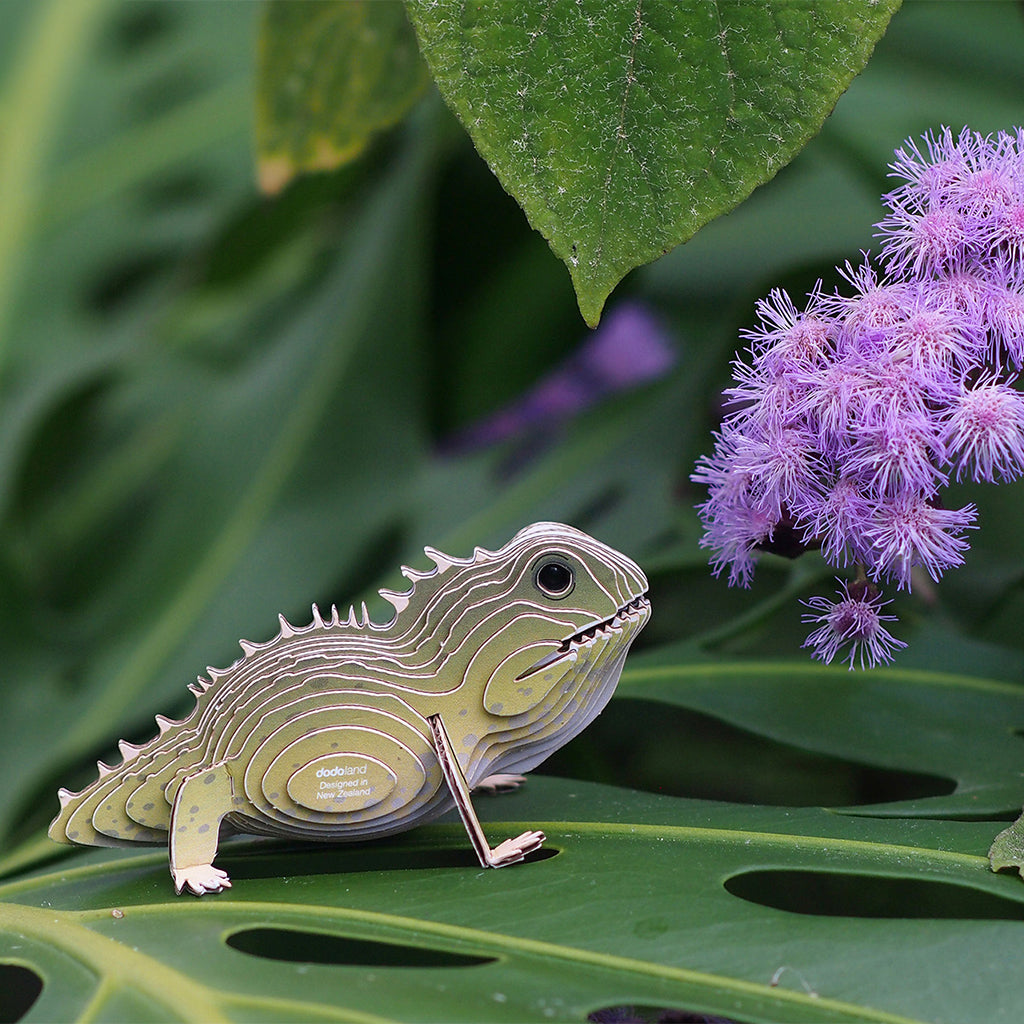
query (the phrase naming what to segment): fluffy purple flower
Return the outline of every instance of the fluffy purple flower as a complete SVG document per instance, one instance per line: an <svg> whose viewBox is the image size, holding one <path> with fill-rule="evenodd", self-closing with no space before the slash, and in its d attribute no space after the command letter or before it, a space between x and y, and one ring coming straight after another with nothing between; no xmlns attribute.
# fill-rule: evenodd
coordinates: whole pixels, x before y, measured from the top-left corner
<svg viewBox="0 0 1024 1024"><path fill-rule="evenodd" d="M918 148L911 144L897 152L896 161L891 165L894 176L904 178L905 183L884 197L890 213L877 225L883 242L882 253L889 278L915 277L919 278L952 273L974 266L997 272L1019 270L1024 233L1021 133L986 136L964 129L955 140L947 128L937 138L925 136L926 148L933 165L929 172Z"/></svg>
<svg viewBox="0 0 1024 1024"><path fill-rule="evenodd" d="M725 567L729 566L728 585L748 586L752 578L755 566L754 551L771 539L777 521L772 514L740 499L730 506L727 515L721 515L713 519L701 541L701 545L712 549L711 567L715 576L719 575Z"/></svg>
<svg viewBox="0 0 1024 1024"><path fill-rule="evenodd" d="M933 495L948 479L938 466L944 461L942 444L936 426L928 416L916 410L908 410L898 415L890 415L865 424L844 461L844 467L850 475L862 481L867 492L886 499L909 493Z"/></svg>
<svg viewBox="0 0 1024 1024"><path fill-rule="evenodd" d="M1017 194L996 211L987 221L984 226L988 247L1005 258L1009 266L1018 267L1024 257L1024 199L1021 195Z"/></svg>
<svg viewBox="0 0 1024 1024"><path fill-rule="evenodd" d="M919 277L928 274L952 272L964 265L969 251L969 244L974 226L960 211L940 206L918 213L901 204L895 205L890 214L879 225L879 232L883 240L883 254L888 264L889 273L899 277L906 276Z"/></svg>
<svg viewBox="0 0 1024 1024"><path fill-rule="evenodd" d="M761 322L759 328L741 332L741 336L750 342L750 349L757 367L768 374L775 376L797 364L822 365L830 359L833 349L832 338L833 328L828 317L820 314L816 309L819 296L816 291L809 295L806 311L799 312L789 296L783 289L774 289L767 299L757 300L756 312Z"/></svg>
<svg viewBox="0 0 1024 1024"><path fill-rule="evenodd" d="M1019 134L1001 133L994 138L964 128L956 139L949 128L942 128L938 136L927 134L922 139L927 155L923 156L917 143L910 139L896 151L891 169L892 176L904 182L882 199L891 207L903 207L924 211L934 208L954 208L972 216L985 216L1019 193L1019 182L1014 179L1019 170Z"/></svg>
<svg viewBox="0 0 1024 1024"><path fill-rule="evenodd" d="M841 340L845 346L852 346L865 354L873 354L873 346L890 329L905 319L908 304L912 301L913 288L904 282L885 283L880 280L877 272L865 255L863 263L855 268L848 262L837 271L855 288L853 296L835 295L821 298L821 310L840 322L842 329Z"/></svg>
<svg viewBox="0 0 1024 1024"><path fill-rule="evenodd" d="M748 358L735 361L728 411L712 457L700 460L692 480L708 487L708 499L699 507L716 574L728 567L730 583L749 584L759 550L794 555L816 546L833 565L859 564L859 582L836 602L812 598L818 627L807 643L828 662L843 644L852 643L850 662L875 664L901 645L882 628L877 587L865 578L890 579L909 591L916 566L936 581L946 569L961 565L977 512L972 504L951 511L942 506L942 492L952 475L986 482L1024 476L1024 400L1015 378L1024 368L1024 130L990 136L945 129L899 148L891 168L899 183L883 200L888 211L877 226L883 244L880 258L838 268L849 289L826 296L818 283L801 310L784 291L776 290L757 304L758 327L742 333L749 346Z"/></svg>
<svg viewBox="0 0 1024 1024"><path fill-rule="evenodd" d="M818 625L801 646L813 648L813 657L827 664L831 663L842 646L851 644L847 660L850 670L858 659L861 669L893 660L892 651L906 647L906 643L892 636L882 623L895 621L895 616L881 613L881 608L890 602L882 600L882 594L875 585L863 580L849 584L838 579L840 601L834 602L818 595L802 602L813 611L802 616L802 621Z"/></svg>
<svg viewBox="0 0 1024 1024"><path fill-rule="evenodd" d="M924 153L916 140L908 139L895 153L895 160L891 166L892 176L901 179L903 183L883 199L893 204L898 203L925 209L932 204L947 201L956 182L962 178L966 170L967 162L963 150L953 138L949 128L943 128L938 137L929 133L922 138Z"/></svg>
<svg viewBox="0 0 1024 1024"><path fill-rule="evenodd" d="M865 561L864 549L863 524L870 520L872 505L864 496L857 481L849 477L844 477L836 482L823 496L795 506L793 511L798 523L803 526L805 543L815 537L820 544L823 557L831 564L844 567L852 561Z"/></svg>
<svg viewBox="0 0 1024 1024"><path fill-rule="evenodd" d="M963 564L962 552L967 549L968 543L961 535L965 530L973 527L977 509L970 503L958 510L939 509L921 496L902 495L877 506L872 523L866 525L865 532L870 542L868 554L871 569L876 578L883 576L895 579L900 587L910 589L911 571L916 565L924 568L932 579L937 581L945 569Z"/></svg>
<svg viewBox="0 0 1024 1024"><path fill-rule="evenodd" d="M794 403L794 410L800 421L814 433L823 453L834 453L848 440L852 426L856 421L865 382L862 370L848 360L838 359L828 365L818 368L795 371L794 375L800 399Z"/></svg>
<svg viewBox="0 0 1024 1024"><path fill-rule="evenodd" d="M963 171L951 184L949 205L954 206L970 217L978 219L990 218L999 211L1012 203L1019 194L1020 182L1015 180L1016 146L1013 138L1003 132L994 139L964 129L956 142L964 163Z"/></svg>
<svg viewBox="0 0 1024 1024"><path fill-rule="evenodd" d="M854 432L859 433L863 428L881 426L893 431L908 431L919 424L920 420L928 418L936 403L943 404L954 391L954 378L942 369L933 367L928 371L916 370L910 360L896 357L890 352L880 353L870 361L858 356L848 358L848 363L858 371L860 380L856 396L856 410L853 424Z"/></svg>
<svg viewBox="0 0 1024 1024"><path fill-rule="evenodd" d="M986 335L978 320L952 304L948 295L926 287L919 289L918 301L892 333L892 358L907 364L925 381L948 387L951 380L961 377L985 358L987 343Z"/></svg>
<svg viewBox="0 0 1024 1024"><path fill-rule="evenodd" d="M803 388L798 378L788 369L773 370L756 364L750 365L738 359L733 364L735 386L725 390L727 422L747 424L755 423L766 430L789 422L794 418L796 409L802 398Z"/></svg>
<svg viewBox="0 0 1024 1024"><path fill-rule="evenodd" d="M1004 382L989 378L963 388L959 396L949 407L945 427L945 442L952 456L957 462L957 478L961 478L969 468L974 481L1012 480L1024 474L1024 395Z"/></svg>
<svg viewBox="0 0 1024 1024"><path fill-rule="evenodd" d="M749 477L751 492L760 507L771 514L773 521L781 519L786 509L821 491L822 463L813 438L808 431L798 426L781 427L774 426L738 437L736 446L735 469Z"/></svg>
<svg viewBox="0 0 1024 1024"><path fill-rule="evenodd" d="M1024 290L1007 287L993 286L988 296L987 307L988 323L996 341L991 362L998 367L1005 365L1011 366L1019 372L1024 366Z"/></svg>

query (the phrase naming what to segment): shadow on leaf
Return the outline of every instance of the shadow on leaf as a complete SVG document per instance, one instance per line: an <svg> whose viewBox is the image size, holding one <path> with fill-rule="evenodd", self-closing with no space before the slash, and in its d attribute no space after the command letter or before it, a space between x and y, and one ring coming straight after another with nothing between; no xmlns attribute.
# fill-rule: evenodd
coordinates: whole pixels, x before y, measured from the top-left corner
<svg viewBox="0 0 1024 1024"><path fill-rule="evenodd" d="M480 869L478 860L468 844L463 848L428 847L417 844L403 845L400 840L389 843L371 842L357 845L283 844L273 849L256 847L233 850L231 846L224 846L224 863L229 866L232 880L339 874L343 875L364 872L410 871L434 871L438 869ZM526 856L524 863L533 863L557 856L560 850L544 847Z"/></svg>
<svg viewBox="0 0 1024 1024"><path fill-rule="evenodd" d="M543 763L542 773L577 779L595 779L609 784L668 795L765 805L847 807L924 799L954 793L956 781L929 773L889 769L809 751L739 728L709 714L647 700L617 698L612 713L598 718L587 731Z"/></svg>

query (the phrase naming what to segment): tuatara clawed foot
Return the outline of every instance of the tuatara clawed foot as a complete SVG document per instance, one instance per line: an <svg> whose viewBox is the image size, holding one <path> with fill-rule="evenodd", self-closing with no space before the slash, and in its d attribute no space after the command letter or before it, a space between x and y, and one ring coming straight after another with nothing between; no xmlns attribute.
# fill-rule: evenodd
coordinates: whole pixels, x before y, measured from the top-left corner
<svg viewBox="0 0 1024 1024"><path fill-rule="evenodd" d="M231 887L230 879L226 872L207 864L201 864L179 869L171 869L172 876L177 894L181 894L185 888L195 895L200 896L206 893L215 893Z"/></svg>
<svg viewBox="0 0 1024 1024"><path fill-rule="evenodd" d="M489 866L497 868L522 861L526 854L530 853L539 848L544 841L545 837L544 833L539 831L528 831L513 839L506 840L490 851Z"/></svg>

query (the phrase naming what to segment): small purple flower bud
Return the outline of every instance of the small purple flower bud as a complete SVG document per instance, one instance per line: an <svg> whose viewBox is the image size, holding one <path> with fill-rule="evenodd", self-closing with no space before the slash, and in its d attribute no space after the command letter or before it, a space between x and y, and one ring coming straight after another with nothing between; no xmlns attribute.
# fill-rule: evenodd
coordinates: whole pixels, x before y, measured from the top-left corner
<svg viewBox="0 0 1024 1024"><path fill-rule="evenodd" d="M851 478L843 478L833 485L823 497L795 505L793 510L798 522L804 526L804 538L809 547L813 538L820 543L823 557L831 564L845 566L851 561L864 561L863 544L863 524L871 518L872 504L865 499L856 481Z"/></svg>
<svg viewBox="0 0 1024 1024"><path fill-rule="evenodd" d="M863 264L855 268L848 262L837 271L856 289L853 296L834 295L821 298L822 311L837 318L842 324L842 342L856 349L866 339L872 339L905 319L907 307L912 300L913 288L907 283L881 284L876 271L865 254Z"/></svg>
<svg viewBox="0 0 1024 1024"><path fill-rule="evenodd" d="M960 143L965 155L966 170L950 187L950 201L971 218L986 218L1012 203L1019 187L1015 185L1013 171L1007 161L1004 143L1005 135L995 141L966 131L961 134Z"/></svg>
<svg viewBox="0 0 1024 1024"><path fill-rule="evenodd" d="M775 518L764 510L743 501L737 501L730 506L728 515L718 515L708 522L706 531L700 542L701 546L712 550L711 567L714 575L718 576L727 564L730 568L728 580L730 585L749 586L755 566L755 550L770 539L776 524Z"/></svg>
<svg viewBox="0 0 1024 1024"><path fill-rule="evenodd" d="M809 295L807 308L803 313L797 310L788 294L783 289L774 289L766 299L757 300L756 310L761 323L757 329L740 331L741 336L750 342L750 349L757 367L772 376L788 371L795 365L807 364L818 365L828 361L833 355L835 326L828 317L815 312L819 297L817 288Z"/></svg>
<svg viewBox="0 0 1024 1024"><path fill-rule="evenodd" d="M1024 292L1008 288L999 287L992 290L987 304L989 324L994 336L994 350L991 360L994 365L999 366L1007 364L1019 371L1024 367Z"/></svg>
<svg viewBox="0 0 1024 1024"><path fill-rule="evenodd" d="M934 309L922 308L914 312L893 330L893 358L907 360L916 372L923 376L947 381L949 371L955 371L961 376L984 358L986 346L984 337L964 315L955 309Z"/></svg>
<svg viewBox="0 0 1024 1024"><path fill-rule="evenodd" d="M752 494L756 497L758 505L771 514L774 520L782 518L784 507L806 500L807 496L821 491L822 465L814 439L806 430L798 427L774 427L742 436L737 442L735 468L749 477Z"/></svg>
<svg viewBox="0 0 1024 1024"><path fill-rule="evenodd" d="M843 463L845 472L862 481L869 492L888 498L908 493L934 495L939 487L947 483L947 477L938 466L945 461L944 449L932 419L926 413L901 409L897 415L886 415L864 425L856 436Z"/></svg>
<svg viewBox="0 0 1024 1024"><path fill-rule="evenodd" d="M726 389L727 421L739 427L755 423L766 429L779 426L792 420L802 397L802 389L796 375L784 368L769 369L756 365L752 366L738 359L733 364L735 387Z"/></svg>
<svg viewBox="0 0 1024 1024"><path fill-rule="evenodd" d="M889 216L879 223L879 236L883 239L882 256L886 263L888 274L893 277L911 276L916 277L952 272L960 268L965 258L970 226L958 211L940 207L916 214L901 206L895 208Z"/></svg>
<svg viewBox="0 0 1024 1024"><path fill-rule="evenodd" d="M850 584L837 580L840 584L839 599L836 603L818 595L803 602L813 613L802 615L802 621L819 625L801 646L813 649L813 657L827 664L831 663L842 646L851 644L847 662L851 671L858 660L862 669L893 660L893 650L906 647L906 643L893 637L881 623L896 621L896 616L881 613L881 608L890 602L884 601L877 586L863 579Z"/></svg>
<svg viewBox="0 0 1024 1024"><path fill-rule="evenodd" d="M922 211L947 199L953 186L965 173L966 163L949 128L943 128L938 138L928 132L923 138L927 154L923 155L916 141L909 138L895 153L896 160L890 165L893 177L903 179L904 184L882 198L891 206L902 204Z"/></svg>

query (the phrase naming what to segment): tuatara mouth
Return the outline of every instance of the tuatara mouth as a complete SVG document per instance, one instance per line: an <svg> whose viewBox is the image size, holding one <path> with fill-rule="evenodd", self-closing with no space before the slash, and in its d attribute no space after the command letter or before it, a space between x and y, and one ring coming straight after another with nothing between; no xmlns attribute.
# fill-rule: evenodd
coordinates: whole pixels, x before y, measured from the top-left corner
<svg viewBox="0 0 1024 1024"><path fill-rule="evenodd" d="M626 603L611 616L583 628L561 642L558 648L543 657L515 678L517 682L526 679L590 643L598 636L620 626L625 619L638 612L645 614L650 610L650 603L646 593Z"/></svg>

